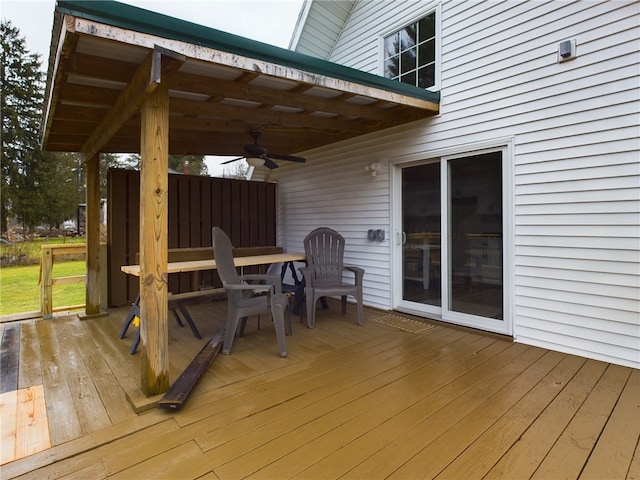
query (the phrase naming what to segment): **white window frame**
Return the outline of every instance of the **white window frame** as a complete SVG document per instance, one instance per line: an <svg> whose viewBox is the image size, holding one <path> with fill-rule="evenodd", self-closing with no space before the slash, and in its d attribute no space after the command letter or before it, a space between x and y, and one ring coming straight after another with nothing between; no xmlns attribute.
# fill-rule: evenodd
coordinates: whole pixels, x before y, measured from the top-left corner
<svg viewBox="0 0 640 480"><path fill-rule="evenodd" d="M417 22L434 11L436 16L435 23L435 85L424 89L430 91L440 91L442 63L441 46L442 21L441 6L440 2L430 2L425 5L421 11L410 19L401 23L397 23L380 35L378 41L378 67L379 75L384 76L384 38L408 26Z"/></svg>

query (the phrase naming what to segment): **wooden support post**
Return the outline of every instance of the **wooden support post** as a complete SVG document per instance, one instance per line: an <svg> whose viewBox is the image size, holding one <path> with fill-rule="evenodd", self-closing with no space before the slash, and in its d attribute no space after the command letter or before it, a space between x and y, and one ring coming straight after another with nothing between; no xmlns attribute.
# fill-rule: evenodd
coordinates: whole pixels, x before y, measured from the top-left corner
<svg viewBox="0 0 640 480"><path fill-rule="evenodd" d="M41 312L44 319L51 319L53 314L53 301L52 297L53 275L53 253L50 247L43 245L42 247L40 265L40 302Z"/></svg>
<svg viewBox="0 0 640 480"><path fill-rule="evenodd" d="M86 284L85 311L86 315L96 315L100 313L100 293L101 289L100 262L100 192L99 169L99 154L96 154L86 161L87 176L86 195Z"/></svg>
<svg viewBox="0 0 640 480"><path fill-rule="evenodd" d="M161 83L146 100L141 109L140 239L140 312L142 321L140 325L141 341L141 387L144 394L150 396L166 392L169 387L168 334L168 285L167 270L168 230L168 139L169 117L169 91L166 83Z"/></svg>
<svg viewBox="0 0 640 480"><path fill-rule="evenodd" d="M101 243L100 246L100 307L101 311L106 312L108 308L108 281L107 258L107 249L106 244Z"/></svg>

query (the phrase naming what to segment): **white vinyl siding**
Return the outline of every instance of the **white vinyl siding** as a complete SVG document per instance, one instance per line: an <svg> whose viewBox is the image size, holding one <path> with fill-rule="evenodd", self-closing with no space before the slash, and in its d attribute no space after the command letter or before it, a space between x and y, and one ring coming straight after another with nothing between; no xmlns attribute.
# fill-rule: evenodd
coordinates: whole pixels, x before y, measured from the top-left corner
<svg viewBox="0 0 640 480"><path fill-rule="evenodd" d="M280 236L277 243L293 251L301 248L304 237L313 229L320 226L332 227L340 232L346 239L345 263L360 266L365 269L364 286L365 304L388 309L390 304L390 271L388 239L383 242L367 240L368 229L385 229L388 237L390 197L387 169L375 177L371 177L363 168L370 160L373 150L346 149L343 142L337 150L323 149L321 156L307 155L307 162L302 169L292 165L285 165L276 172L287 181L279 181L278 192L278 215L277 222ZM352 160L345 163L345 153Z"/></svg>
<svg viewBox="0 0 640 480"><path fill-rule="evenodd" d="M301 53L325 59L330 56L353 7L355 0L342 0L330 2L313 2L309 5L304 5L310 9L307 13L307 21L304 23L302 32L296 32L299 36L295 46L295 50Z"/></svg>
<svg viewBox="0 0 640 480"><path fill-rule="evenodd" d="M401 2L391 1L359 1L355 5L348 22L338 40L329 60L371 73L382 75L381 68L381 38L386 35L408 24L418 20L435 7L436 3L420 1Z"/></svg>
<svg viewBox="0 0 640 480"><path fill-rule="evenodd" d="M640 368L640 160L639 35L640 3L631 1L599 2L516 1L496 2L443 1L441 5L441 110L439 116L310 152L304 169L280 169L281 239L293 249L309 229L326 222L347 233L349 260L365 268L365 303L383 308L392 308L390 268L391 242L374 243L366 240L367 228L391 229L389 161L416 160L443 156L502 138L512 139L512 196L507 199L513 227L509 276L514 337L517 341ZM430 2L358 2L329 60L378 73L380 36L418 18ZM557 45L568 38L577 40L577 59L557 64ZM376 177L367 176L363 166L372 161L382 162L384 172Z"/></svg>

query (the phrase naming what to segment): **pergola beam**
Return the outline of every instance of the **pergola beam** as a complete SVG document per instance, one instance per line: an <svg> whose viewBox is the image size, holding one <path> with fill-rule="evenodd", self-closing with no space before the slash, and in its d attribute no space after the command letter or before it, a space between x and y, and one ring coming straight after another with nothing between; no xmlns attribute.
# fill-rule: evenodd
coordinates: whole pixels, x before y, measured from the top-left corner
<svg viewBox="0 0 640 480"><path fill-rule="evenodd" d="M163 76L177 71L180 66L186 61L186 57L156 46L149 54L138 68L132 79L118 97L115 103L85 142L81 150L81 155L85 160L100 152L107 143L132 115L138 112L145 101L159 85ZM166 60L162 61L164 56ZM163 81L167 80L166 76Z"/></svg>

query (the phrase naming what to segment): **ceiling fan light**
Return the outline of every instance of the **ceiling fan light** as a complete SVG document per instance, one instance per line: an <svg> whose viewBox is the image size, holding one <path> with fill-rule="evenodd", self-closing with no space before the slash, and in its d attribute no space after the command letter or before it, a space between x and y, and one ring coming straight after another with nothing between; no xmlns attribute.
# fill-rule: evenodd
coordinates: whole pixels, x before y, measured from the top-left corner
<svg viewBox="0 0 640 480"><path fill-rule="evenodd" d="M248 157L247 156L246 161L250 166L256 167L260 167L264 165L264 159L259 157Z"/></svg>

